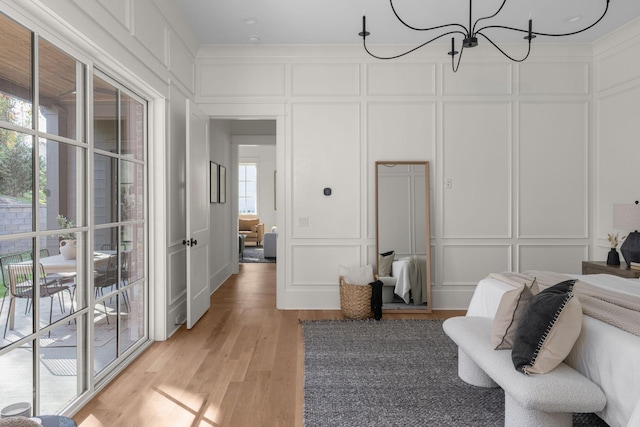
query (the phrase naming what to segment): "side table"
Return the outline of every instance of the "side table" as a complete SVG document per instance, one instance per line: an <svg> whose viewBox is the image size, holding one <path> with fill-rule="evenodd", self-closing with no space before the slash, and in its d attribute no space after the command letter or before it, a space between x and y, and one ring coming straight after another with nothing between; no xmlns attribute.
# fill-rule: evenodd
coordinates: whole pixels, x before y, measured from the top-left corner
<svg viewBox="0 0 640 427"><path fill-rule="evenodd" d="M589 274L608 274L626 278L640 278L640 270L636 270L627 268L626 263L622 262L620 266L614 266L608 265L603 261L582 261L582 274L586 275Z"/></svg>

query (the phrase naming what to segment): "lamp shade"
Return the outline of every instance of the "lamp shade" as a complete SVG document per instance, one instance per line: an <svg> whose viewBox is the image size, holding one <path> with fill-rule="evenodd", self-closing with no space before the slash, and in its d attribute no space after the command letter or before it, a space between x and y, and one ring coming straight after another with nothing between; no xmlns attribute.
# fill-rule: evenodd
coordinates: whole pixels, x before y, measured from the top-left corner
<svg viewBox="0 0 640 427"><path fill-rule="evenodd" d="M614 209L613 222L614 228L627 231L634 231L640 230L640 205L636 204L614 204Z"/></svg>

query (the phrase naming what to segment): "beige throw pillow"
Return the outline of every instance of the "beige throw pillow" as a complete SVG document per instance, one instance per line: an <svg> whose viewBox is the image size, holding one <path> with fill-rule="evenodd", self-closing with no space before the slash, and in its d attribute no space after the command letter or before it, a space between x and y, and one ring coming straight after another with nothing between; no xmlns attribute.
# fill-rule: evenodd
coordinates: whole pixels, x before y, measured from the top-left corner
<svg viewBox="0 0 640 427"><path fill-rule="evenodd" d="M392 266L395 256L395 252L390 250L389 252L383 253L379 255L378 270L378 276L383 277L387 277L391 276L392 270Z"/></svg>
<svg viewBox="0 0 640 427"><path fill-rule="evenodd" d="M512 348L513 342L520 318L531 300L538 291L537 282L535 278L530 285L520 285L511 290L504 293L501 299L492 325L491 336L491 343L495 350Z"/></svg>

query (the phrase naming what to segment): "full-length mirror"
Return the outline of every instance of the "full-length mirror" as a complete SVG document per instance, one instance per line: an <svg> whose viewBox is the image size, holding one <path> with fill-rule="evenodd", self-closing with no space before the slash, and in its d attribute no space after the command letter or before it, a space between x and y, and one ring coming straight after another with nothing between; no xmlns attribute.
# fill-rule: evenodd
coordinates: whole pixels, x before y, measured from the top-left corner
<svg viewBox="0 0 640 427"><path fill-rule="evenodd" d="M431 312L432 308L431 293L430 199L429 188L429 162L376 161L376 231L377 271L379 278L383 283L383 310L416 310Z"/></svg>

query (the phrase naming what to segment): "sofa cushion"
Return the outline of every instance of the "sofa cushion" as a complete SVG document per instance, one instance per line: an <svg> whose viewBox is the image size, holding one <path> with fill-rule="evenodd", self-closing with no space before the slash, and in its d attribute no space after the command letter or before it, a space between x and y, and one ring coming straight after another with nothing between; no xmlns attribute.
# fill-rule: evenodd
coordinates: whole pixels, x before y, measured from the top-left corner
<svg viewBox="0 0 640 427"><path fill-rule="evenodd" d="M580 302L574 296L572 291L576 280L566 280L542 291L532 299L520 320L514 340L511 354L513 363L516 369L526 374L550 372L563 361L572 349L580 333L582 324L582 308Z"/></svg>
<svg viewBox="0 0 640 427"><path fill-rule="evenodd" d="M259 219L239 219L239 231L254 231L255 226L259 224Z"/></svg>

